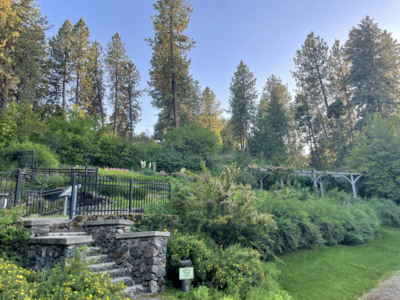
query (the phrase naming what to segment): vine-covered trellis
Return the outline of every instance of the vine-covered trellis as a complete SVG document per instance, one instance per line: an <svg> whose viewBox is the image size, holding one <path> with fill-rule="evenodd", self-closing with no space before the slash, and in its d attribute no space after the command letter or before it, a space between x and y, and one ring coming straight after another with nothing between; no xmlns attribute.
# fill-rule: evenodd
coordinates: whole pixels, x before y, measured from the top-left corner
<svg viewBox="0 0 400 300"><path fill-rule="evenodd" d="M300 169L301 170L295 170L294 168L278 167L269 167L265 169L253 166L249 166L249 170L254 170L260 174L260 189L263 190L263 181L266 177L272 173L276 174L279 179L280 177L282 184L285 177L290 183L290 176L293 176L295 174L298 176L305 176L310 178L313 182L315 188L318 192L318 185L321 192L321 196L324 196L324 188L323 184L327 176L330 176L334 178L344 178L351 184L354 197L358 195L356 183L365 173L353 172L352 171L346 172L336 171L338 172L324 171L316 171L314 170L308 171Z"/></svg>

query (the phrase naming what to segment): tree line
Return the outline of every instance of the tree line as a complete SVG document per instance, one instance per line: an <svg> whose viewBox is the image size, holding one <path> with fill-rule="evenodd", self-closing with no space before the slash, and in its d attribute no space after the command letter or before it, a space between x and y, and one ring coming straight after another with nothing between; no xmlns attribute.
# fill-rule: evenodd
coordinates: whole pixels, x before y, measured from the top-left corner
<svg viewBox="0 0 400 300"><path fill-rule="evenodd" d="M184 33L189 25L193 7L188 0L158 0L154 5L155 13L152 17L154 37L145 39L152 51L149 74L148 88L140 90L141 75L132 59L128 56L121 37L117 32L104 48L98 41L90 41L90 29L82 18L74 25L67 19L59 29L56 35L47 40L45 33L50 27L33 0L5 0L0 2L0 108L4 124L9 104L27 102L30 108L39 112L42 120L61 115L65 117L70 109L97 120L101 126L116 135L132 140L135 134L135 126L141 119L140 97L147 93L152 97L152 106L158 109L158 120L154 128L154 139L162 139L167 132L183 126L194 125L209 127L217 136L224 150L238 149L253 156L264 157L278 165L299 164L305 160L304 149L309 149L309 164L318 169L341 168L352 147L355 137L365 125L368 115L380 114L384 119L397 110L399 95L399 43L385 30L380 29L375 21L368 16L350 30L348 40L343 43L336 39L331 47L323 38L311 32L295 54L292 75L296 81L297 89L292 97L287 85L277 76L271 74L261 92L256 90L256 78L245 63L241 60L231 80L229 106L226 110L230 115L229 119L224 119L220 101L210 87L203 89L190 72L191 61L186 54L197 45L195 41ZM5 145L12 129L2 125L1 145Z"/></svg>

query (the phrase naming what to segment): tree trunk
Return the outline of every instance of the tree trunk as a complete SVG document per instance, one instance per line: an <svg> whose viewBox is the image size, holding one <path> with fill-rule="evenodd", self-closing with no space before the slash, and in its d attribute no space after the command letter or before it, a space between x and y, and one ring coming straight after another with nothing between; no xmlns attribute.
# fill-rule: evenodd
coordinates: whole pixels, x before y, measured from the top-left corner
<svg viewBox="0 0 400 300"><path fill-rule="evenodd" d="M322 79L320 73L318 64L315 57L315 53L313 56L314 56L314 61L317 72L318 78L322 91L323 95L326 108L328 111L328 105L327 98L324 85L323 86Z"/></svg>
<svg viewBox="0 0 400 300"><path fill-rule="evenodd" d="M174 124L175 128L179 128L179 124L178 107L177 101L176 86L176 76L175 72L173 72L172 77L172 86L173 104L174 120ZM172 18L171 16L170 25L170 40L171 66L171 70L173 69L174 65L174 52L173 41L172 22Z"/></svg>
<svg viewBox="0 0 400 300"><path fill-rule="evenodd" d="M115 104L114 121L114 140L116 136L116 131L117 131L116 127L117 119L117 109L118 91L117 81L118 79L118 68L116 63L115 76Z"/></svg>
<svg viewBox="0 0 400 300"><path fill-rule="evenodd" d="M78 97L79 89L79 72L77 72L77 76L76 87L76 110L78 110L79 96Z"/></svg>
<svg viewBox="0 0 400 300"><path fill-rule="evenodd" d="M133 138L133 126L132 109L132 100L131 89L129 85L128 97L129 105L129 109L130 113L129 111L130 131L130 140L134 139Z"/></svg>
<svg viewBox="0 0 400 300"><path fill-rule="evenodd" d="M63 107L65 114L66 112L66 70L64 70L63 77L63 89L62 93L63 101Z"/></svg>

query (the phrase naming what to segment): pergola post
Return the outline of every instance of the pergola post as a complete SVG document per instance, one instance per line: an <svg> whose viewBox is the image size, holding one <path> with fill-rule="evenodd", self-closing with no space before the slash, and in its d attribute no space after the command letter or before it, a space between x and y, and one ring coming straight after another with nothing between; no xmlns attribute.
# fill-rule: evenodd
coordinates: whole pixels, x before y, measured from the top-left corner
<svg viewBox="0 0 400 300"><path fill-rule="evenodd" d="M263 190L263 181L265 178L265 177L269 175L269 172L266 172L260 179L260 190Z"/></svg>

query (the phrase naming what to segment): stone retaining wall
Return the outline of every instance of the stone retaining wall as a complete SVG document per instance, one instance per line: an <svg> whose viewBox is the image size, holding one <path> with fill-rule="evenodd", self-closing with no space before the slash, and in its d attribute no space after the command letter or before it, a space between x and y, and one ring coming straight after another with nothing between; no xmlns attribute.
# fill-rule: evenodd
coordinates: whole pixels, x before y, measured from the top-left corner
<svg viewBox="0 0 400 300"><path fill-rule="evenodd" d="M39 270L53 268L57 263L61 263L74 256L75 248L84 244L101 248L101 254L107 254L109 262L114 261L118 268L126 270L126 276L130 276L137 285L141 284L149 293L165 292L166 266L167 240L170 234L166 232L144 232L130 233L134 222L126 220L132 217L132 215L121 215L108 217L98 216L95 221L89 221L91 218L78 216L74 220L60 219L47 220L43 219L23 221L24 226L28 227L32 237L27 241L17 241L12 245L12 249L18 252L23 259L22 263L25 267Z"/></svg>

